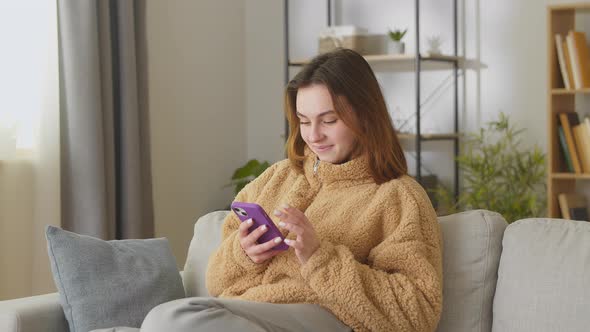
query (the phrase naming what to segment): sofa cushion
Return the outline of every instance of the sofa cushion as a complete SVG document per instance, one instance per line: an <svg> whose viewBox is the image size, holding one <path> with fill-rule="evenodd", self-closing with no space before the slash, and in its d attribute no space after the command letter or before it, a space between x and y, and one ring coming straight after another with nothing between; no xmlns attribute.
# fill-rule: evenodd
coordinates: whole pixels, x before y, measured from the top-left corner
<svg viewBox="0 0 590 332"><path fill-rule="evenodd" d="M496 284L498 263L500 258L502 237L507 224L503 217L497 213L484 210L473 210L439 218L443 239L443 309L437 332L487 332L491 330L493 298Z"/></svg>
<svg viewBox="0 0 590 332"><path fill-rule="evenodd" d="M493 331L533 331L537 332L552 331L588 331L590 324L590 223L581 221L569 221L558 219L524 219L511 224L506 230L503 241L503 250L499 266L497 286L493 309Z"/></svg>
<svg viewBox="0 0 590 332"><path fill-rule="evenodd" d="M229 211L215 211L207 214L198 219L194 227L194 234L190 244L186 262L184 268L184 276L183 281L187 297L204 296L209 296L206 286L206 270L209 258L215 249L221 244L222 234L222 225Z"/></svg>
<svg viewBox="0 0 590 332"><path fill-rule="evenodd" d="M162 303L184 297L184 292L180 275L166 239L162 238L158 239L107 241L66 231L49 225L46 230L48 249L54 280L59 291L61 304L71 332L88 331L116 326L140 327L144 318L152 308Z"/></svg>

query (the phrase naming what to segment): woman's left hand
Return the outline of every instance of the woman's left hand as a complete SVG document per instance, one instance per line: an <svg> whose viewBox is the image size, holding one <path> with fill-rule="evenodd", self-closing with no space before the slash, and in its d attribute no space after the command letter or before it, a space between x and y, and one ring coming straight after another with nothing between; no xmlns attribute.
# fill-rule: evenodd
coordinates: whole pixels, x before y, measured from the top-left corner
<svg viewBox="0 0 590 332"><path fill-rule="evenodd" d="M295 253L302 265L305 264L320 246L320 242L312 225L304 214L304 213L297 209L284 204L281 207L282 210L276 210L272 213L282 221L279 223L279 227L286 229L295 234L296 234L296 240L291 240L285 239L286 244L295 249Z"/></svg>

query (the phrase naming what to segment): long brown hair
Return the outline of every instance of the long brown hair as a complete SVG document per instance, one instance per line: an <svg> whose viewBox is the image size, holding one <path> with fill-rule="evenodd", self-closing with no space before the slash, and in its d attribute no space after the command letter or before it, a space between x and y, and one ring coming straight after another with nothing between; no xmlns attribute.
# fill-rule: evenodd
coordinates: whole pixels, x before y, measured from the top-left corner
<svg viewBox="0 0 590 332"><path fill-rule="evenodd" d="M327 87L333 100L335 111L346 126L350 128L356 137L357 145L353 154L367 157L371 175L376 183L380 184L407 174L407 165L405 157L394 128L378 82L370 66L362 56L350 49L338 49L331 52L319 55L312 59L287 85L285 95L285 111L289 124L290 132L287 142L287 151L288 157L295 168L301 172L303 166L305 143L301 136L299 119L296 114L296 101L298 89L314 84L321 84Z"/></svg>

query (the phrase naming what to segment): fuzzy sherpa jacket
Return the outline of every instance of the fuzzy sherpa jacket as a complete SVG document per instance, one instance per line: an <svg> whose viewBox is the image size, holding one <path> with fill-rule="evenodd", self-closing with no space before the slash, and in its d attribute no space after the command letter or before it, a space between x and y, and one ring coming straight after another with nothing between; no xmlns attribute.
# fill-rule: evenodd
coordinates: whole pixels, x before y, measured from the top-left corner
<svg viewBox="0 0 590 332"><path fill-rule="evenodd" d="M372 179L365 158L358 158L340 165L320 162L314 171L315 155L309 153L304 163L304 174L297 173L287 159L276 163L248 185L236 196L235 201L259 203L278 225L278 220L271 212L286 203L303 211L313 225L321 242L320 246L305 264L301 265L292 248L261 264L254 264L241 248L237 234L239 219L232 213L224 220L222 244L210 258L207 271L207 285L210 295L262 302L281 303L311 303L323 306L356 331L432 331L436 328L442 308L442 260L441 235L435 212L426 194L419 184L407 175L378 185ZM294 239L294 234L286 234L287 238Z"/></svg>

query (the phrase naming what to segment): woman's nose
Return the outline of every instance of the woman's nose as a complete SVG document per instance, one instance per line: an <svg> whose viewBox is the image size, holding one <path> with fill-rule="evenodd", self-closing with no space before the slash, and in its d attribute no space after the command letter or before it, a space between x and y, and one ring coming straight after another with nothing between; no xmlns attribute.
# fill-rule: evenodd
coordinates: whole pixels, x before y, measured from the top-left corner
<svg viewBox="0 0 590 332"><path fill-rule="evenodd" d="M323 137L324 136L321 130L320 125L314 124L311 125L311 130L309 134L309 138L311 142L315 142L320 141Z"/></svg>

